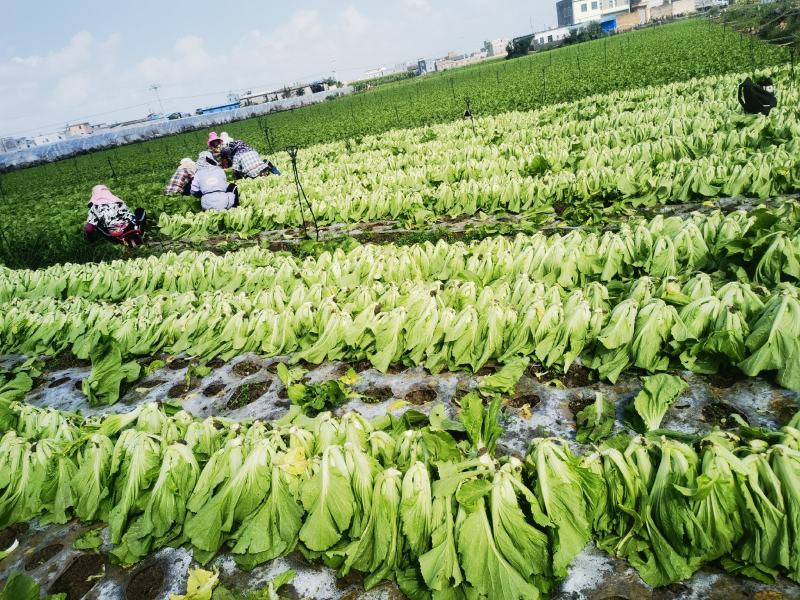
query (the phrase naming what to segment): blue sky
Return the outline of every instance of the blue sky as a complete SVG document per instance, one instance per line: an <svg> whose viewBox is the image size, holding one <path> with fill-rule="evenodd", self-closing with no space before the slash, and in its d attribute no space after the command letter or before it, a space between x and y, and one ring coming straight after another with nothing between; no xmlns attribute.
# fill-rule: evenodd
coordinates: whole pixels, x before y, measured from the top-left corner
<svg viewBox="0 0 800 600"><path fill-rule="evenodd" d="M43 1L28 0L0 8L5 26L0 42L0 136L42 134L72 121L110 122L140 116L159 109L150 84L159 83L165 111L189 111L198 106L224 100L227 91L262 90L329 75L335 70L339 80L354 78L369 70L423 57L439 56L451 51L477 50L484 40L517 35L555 25L555 0L448 0L316 1L274 2L240 0L224 3L197 0L185 2L145 0L120 3L107 0Z"/></svg>

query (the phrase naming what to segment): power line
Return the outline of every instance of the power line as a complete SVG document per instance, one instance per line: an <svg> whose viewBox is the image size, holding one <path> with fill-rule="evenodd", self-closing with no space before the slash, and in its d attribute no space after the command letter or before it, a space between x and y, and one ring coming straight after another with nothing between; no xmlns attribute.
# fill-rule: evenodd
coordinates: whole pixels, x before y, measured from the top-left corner
<svg viewBox="0 0 800 600"><path fill-rule="evenodd" d="M159 105L161 114L162 113L164 113L163 103L162 102L158 91L161 85L153 83L148 89L155 92Z"/></svg>

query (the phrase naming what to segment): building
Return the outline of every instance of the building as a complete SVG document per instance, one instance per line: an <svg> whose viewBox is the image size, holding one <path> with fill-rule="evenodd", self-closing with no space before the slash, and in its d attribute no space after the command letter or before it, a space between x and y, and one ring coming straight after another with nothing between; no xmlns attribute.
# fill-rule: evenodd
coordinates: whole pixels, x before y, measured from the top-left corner
<svg viewBox="0 0 800 600"><path fill-rule="evenodd" d="M573 0L559 0L556 5L558 24L559 27L569 27L575 24L573 9L574 4Z"/></svg>
<svg viewBox="0 0 800 600"><path fill-rule="evenodd" d="M33 141L36 146L40 146L57 142L65 139L66 135L61 132L56 133L48 134L41 134L33 138Z"/></svg>
<svg viewBox="0 0 800 600"><path fill-rule="evenodd" d="M280 98L280 93L275 91L265 91L265 92L245 94L240 97L240 103L242 107L254 106L276 101Z"/></svg>
<svg viewBox="0 0 800 600"><path fill-rule="evenodd" d="M453 52L450 52L446 58L435 61L434 66L436 72L441 72L470 65L478 63L486 59L486 52L477 52L470 55L460 55Z"/></svg>
<svg viewBox="0 0 800 600"><path fill-rule="evenodd" d="M9 152L17 150L22 150L32 148L36 146L34 140L29 138L23 137L18 138L10 137L0 138L0 152Z"/></svg>
<svg viewBox="0 0 800 600"><path fill-rule="evenodd" d="M484 41L483 51L486 53L487 58L499 57L503 57L507 56L508 39L497 39L490 41Z"/></svg>
<svg viewBox="0 0 800 600"><path fill-rule="evenodd" d="M565 39L569 37L573 28L571 27L558 27L534 33L533 41L536 48L546 47L552 44L559 44Z"/></svg>
<svg viewBox="0 0 800 600"><path fill-rule="evenodd" d="M197 109L195 113L197 115L210 114L228 111L237 109L241 107L240 102L235 102L222 105L219 105L202 108Z"/></svg>
<svg viewBox="0 0 800 600"><path fill-rule="evenodd" d="M71 137L74 136L89 135L93 133L93 127L90 123L87 122L83 123L75 124L71 125L67 125L65 132L67 136Z"/></svg>
<svg viewBox="0 0 800 600"><path fill-rule="evenodd" d="M562 27L572 25L586 24L592 22L604 23L614 21L617 16L630 13L631 5L631 0L572 0L570 9L569 11L562 1L557 4L557 11L559 14L559 26ZM567 17L571 14L571 23L568 23Z"/></svg>
<svg viewBox="0 0 800 600"><path fill-rule="evenodd" d="M617 16L617 31L626 31L653 21L688 15L697 12L699 3L704 0L632 0L631 5L631 13Z"/></svg>

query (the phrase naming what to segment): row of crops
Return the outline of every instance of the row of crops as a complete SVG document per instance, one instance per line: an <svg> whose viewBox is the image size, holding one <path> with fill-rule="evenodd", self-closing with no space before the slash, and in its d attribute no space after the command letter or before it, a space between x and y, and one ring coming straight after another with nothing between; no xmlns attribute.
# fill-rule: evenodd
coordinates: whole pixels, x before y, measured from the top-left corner
<svg viewBox="0 0 800 600"><path fill-rule="evenodd" d="M661 586L687 579L707 562L718 561L729 571L770 582L782 574L800 581L800 421L797 417L778 432L744 427L738 434L716 431L690 442L664 433L614 437L583 456L576 456L561 439L534 439L525 457L498 456L494 450L500 433L497 398L486 410L477 394L464 396L458 420L449 419L439 406L427 416L366 420L354 412L335 419L329 412L310 419L293 410L279 422L235 422L220 418L196 419L185 412L168 414L152 403L127 414L85 419L76 415L9 402L2 403L0 526L39 517L40 523L65 523L72 519L107 522L115 559L124 565L136 563L152 551L166 546L187 545L201 564L210 560L225 546L244 570L299 550L310 560L323 562L343 576L354 570L364 573L368 589L389 578L410 598L466 598L529 599L549 595L590 538L607 553L626 558L648 585Z"/></svg>
<svg viewBox="0 0 800 600"><path fill-rule="evenodd" d="M202 566L224 553L245 571L296 553L345 577L360 572L368 590L390 580L411 599L530 599L553 596L588 542L627 563L653 588L684 581L709 566L768 584L785 577L800 584L800 415L758 428L737 417L733 429L663 430L666 414L687 390L687 372L702 376L734 372L800 393L800 207L786 196L799 189L797 89L787 67L774 68L782 103L769 119L741 116L733 93L743 75L724 75L779 63L781 53L702 22L688 22L499 65L492 74L514 73L514 84L489 86L480 67L455 75L490 116L438 126L462 99L447 76L387 86L372 93L268 120L290 119L301 144L301 177L317 218L324 225L393 220L423 228L454 217L516 214L522 223L552 214L548 232L486 237L478 241L344 246L303 258L254 246L230 252L189 251L92 264L66 262L38 270L0 268L0 356L14 355L0 372L0 529L35 520L41 525L102 524L111 560L127 568L163 549L185 547ZM199 417L179 402L131 405L127 391L173 357L187 359L187 376L249 353L273 358L290 407L276 420ZM624 409L600 392L575 415L576 430L562 439L538 431L519 454L500 441L515 414L506 405L521 379L542 372L554 382L578 366L610 385L638 381ZM320 364L365 362L381 374L411 366L432 374L469 373L474 384L445 404L429 403L418 410L395 404L371 420L347 408L351 376L317 382L303 378L304 364ZM247 238L269 229L296 228L302 221L291 176L242 183L243 207L220 213L192 213L173 206L158 219L162 234L201 242L220 233ZM40 407L42 356L91 361L79 392L98 417ZM423 127L337 141L354 133L378 134L391 126L387 110L401 123L401 94L428 85L430 107L404 122ZM725 196L757 198L760 205L722 211L704 205L678 216L655 215L664 204L708 204ZM552 60L554 75L539 99L531 97L532 66ZM371 113L344 126L333 117L360 104ZM655 57L640 69L615 59L633 51ZM304 118L330 116L311 138ZM142 159L138 182L161 159ZM100 153L82 159L99 168ZM12 174L17 184L34 170ZM532 113L498 113L543 106Z"/></svg>
<svg viewBox="0 0 800 600"><path fill-rule="evenodd" d="M365 138L357 146L348 141L314 147L305 152L302 163L304 186L318 224L397 220L419 226L441 217L471 216L480 213L543 213L560 204L561 218L570 223L585 223L589 216L600 222L636 207L704 200L721 196L769 198L796 190L800 181L797 145L799 93L786 68L775 75L782 90L783 107L768 119L743 116L732 92L745 75L718 76L653 88L636 89L526 113L512 113L478 120L475 131L468 124L456 123ZM212 234L233 233L246 237L266 230L295 227L310 219L308 208L299 203L293 178L272 178L242 183L242 207L222 212L162 215L159 224L164 235L200 240Z"/></svg>
<svg viewBox="0 0 800 600"><path fill-rule="evenodd" d="M463 114L465 96L470 96L475 115L492 115L514 110L530 110L604 93L727 73L767 68L787 61L786 51L758 43L753 45L729 30L700 21L687 21L518 59L419 78L304 109L268 116L264 121L252 120L231 124L228 131L274 157L277 152L290 145L302 147L348 139L356 146L359 138L392 130L449 122ZM79 235L89 189L99 182L106 183L131 206L143 206L156 221L161 213L186 213L193 203L159 197L161 190L182 156L195 156L205 146L205 132L195 132L127 146L0 175L0 213L4 224L0 241L0 262L10 266L34 268L60 262L86 262L116 258L119 250L105 245L87 246ZM301 151L301 164L308 165L308 156ZM285 171L289 164L281 158L277 162ZM262 125L268 127L270 144L264 135ZM734 89L722 90L733 98ZM304 176L304 184L315 183Z"/></svg>
<svg viewBox="0 0 800 600"><path fill-rule="evenodd" d="M800 275L800 214L792 203L776 208L694 215L687 219L659 217L604 234L580 233L489 238L472 244L439 242L412 246L360 246L347 253L340 250L304 260L255 248L220 256L195 252L95 266L64 265L41 271L0 271L0 294L4 308L0 323L0 352L31 355L69 352L93 362L94 369L84 388L92 403L115 403L121 382L139 374L126 363L137 356L184 353L207 360L255 351L269 357L287 354L314 363L339 359L367 359L382 372L395 363L424 366L430 370L480 368L490 360L503 363L517 356L534 358L546 366L567 369L578 356L612 382L629 366L658 372L679 361L685 367L705 374L733 364L752 376L777 369L779 384L800 390L797 344L798 279Z"/></svg>

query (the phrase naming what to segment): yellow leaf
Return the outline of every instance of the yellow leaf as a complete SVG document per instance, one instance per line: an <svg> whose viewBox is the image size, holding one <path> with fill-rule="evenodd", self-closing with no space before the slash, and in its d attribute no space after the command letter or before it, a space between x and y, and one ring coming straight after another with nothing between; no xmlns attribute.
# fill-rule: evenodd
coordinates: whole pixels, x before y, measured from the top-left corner
<svg viewBox="0 0 800 600"><path fill-rule="evenodd" d="M170 600L210 600L214 588L218 582L218 573L197 568L189 571L189 575L187 585L187 593L183 595L170 594Z"/></svg>
<svg viewBox="0 0 800 600"><path fill-rule="evenodd" d="M287 451L278 461L279 467L284 471L292 475L298 476L304 473L307 467L307 461L304 450L298 446Z"/></svg>
<svg viewBox="0 0 800 600"><path fill-rule="evenodd" d="M403 400L397 400L391 404L388 408L389 412L392 412L399 409L404 407L410 405L410 402Z"/></svg>
<svg viewBox="0 0 800 600"><path fill-rule="evenodd" d="M351 386L358 382L359 376L354 369L350 368L347 373L340 378L340 382L346 385Z"/></svg>
<svg viewBox="0 0 800 600"><path fill-rule="evenodd" d="M530 404L525 403L519 410L519 414L521 418L527 420L531 418L532 414Z"/></svg>

